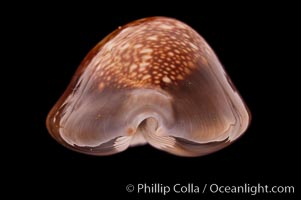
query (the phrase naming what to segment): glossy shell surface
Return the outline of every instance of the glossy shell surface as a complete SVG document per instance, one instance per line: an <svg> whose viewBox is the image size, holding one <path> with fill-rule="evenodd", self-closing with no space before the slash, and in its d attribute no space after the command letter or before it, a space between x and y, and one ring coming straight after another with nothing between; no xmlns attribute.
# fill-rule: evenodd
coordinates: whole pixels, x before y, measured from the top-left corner
<svg viewBox="0 0 301 200"><path fill-rule="evenodd" d="M158 149L180 156L199 156L211 153L228 145L239 137L248 127L250 120L250 115L247 108L215 54L208 44L199 34L186 24L175 19L163 17L152 17L135 21L117 29L109 35L93 48L82 62L65 92L49 113L47 120L47 127L51 135L59 142L69 148L83 153L97 155L108 155L120 152L131 146L149 144Z"/></svg>

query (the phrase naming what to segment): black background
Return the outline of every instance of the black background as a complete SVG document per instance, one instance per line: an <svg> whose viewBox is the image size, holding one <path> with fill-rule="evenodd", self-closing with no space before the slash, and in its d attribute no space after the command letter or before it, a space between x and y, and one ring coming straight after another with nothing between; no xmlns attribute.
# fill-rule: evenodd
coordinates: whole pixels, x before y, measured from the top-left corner
<svg viewBox="0 0 301 200"><path fill-rule="evenodd" d="M281 5L259 5L243 4L223 5L217 4L200 6L189 2L164 6L159 3L121 4L113 1L111 5L76 4L76 8L60 5L38 5L31 11L25 9L24 14L16 22L27 28L16 25L18 30L12 34L18 45L14 47L13 55L17 55L16 47L30 47L23 49L22 65L18 65L18 82L22 89L17 94L16 100L22 99L22 103L15 103L17 110L14 117L23 120L15 120L11 130L14 140L19 145L9 145L9 168L15 170L10 173L11 186L19 188L31 187L21 192L33 196L39 195L36 191L43 191L44 195L77 197L83 195L87 199L95 195L99 199L112 199L106 195L121 195L125 198L143 198L149 195L127 193L125 189L126 184L149 183L160 183L170 185L192 183L199 185L215 183L223 185L261 184L276 185L297 185L300 167L297 161L301 159L297 152L298 118L290 113L298 113L294 95L300 91L296 89L298 80L292 71L297 65L293 60L293 45L291 25L295 13L291 8ZM176 18L188 24L203 36L214 50L251 111L252 121L248 130L239 140L223 150L203 157L191 158L176 157L147 146L131 148L122 153L112 156L102 157L88 156L68 150L51 138L46 129L45 122L47 114L65 89L77 67L86 54L104 37L119 26L140 18L150 16L167 16ZM176 198L197 199L224 198L221 194L212 195L206 194L177 195ZM289 199L297 195L278 194L276 195L258 195L255 199L272 198ZM254 198L249 195L225 195L229 197L239 199ZM160 199L164 197L159 194L156 198ZM13 56L17 60L22 59L17 56ZM122 10L117 12L116 7ZM294 189L298 192L298 187Z"/></svg>

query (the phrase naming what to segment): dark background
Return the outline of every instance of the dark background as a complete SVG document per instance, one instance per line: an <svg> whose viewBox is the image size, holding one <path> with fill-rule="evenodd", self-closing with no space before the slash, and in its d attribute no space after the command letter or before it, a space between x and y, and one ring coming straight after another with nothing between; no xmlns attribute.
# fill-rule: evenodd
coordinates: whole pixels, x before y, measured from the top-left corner
<svg viewBox="0 0 301 200"><path fill-rule="evenodd" d="M17 113L13 113L23 120L13 120L12 132L18 147L10 145L9 168L15 170L10 173L10 185L16 188L31 187L22 192L31 196L38 195L37 191L42 191L44 195L59 196L68 194L70 198L82 195L87 199L95 195L99 199L112 199L108 195L121 195L125 198L143 198L149 195L128 194L125 190L126 184L149 183L161 183L166 185L193 183L197 185L216 183L222 185L262 184L275 185L297 185L297 178L300 174L300 165L296 163L301 157L297 152L298 118L290 113L298 113L295 94L301 92L297 88L298 79L293 71L297 66L293 59L295 42L291 39L294 32L291 28L295 13L291 8L283 5L240 4L228 5L213 4L200 6L196 4L185 2L164 7L160 3L122 4L113 1L111 5L76 4L76 8L60 5L34 5L38 8L23 11L24 15L15 21L26 28L16 25L19 31L13 31L13 36L18 45L13 47L30 47L23 50L25 57L14 56L15 60L22 60L23 65L18 65L18 81L20 88L16 100L22 99L22 103L16 103ZM176 18L188 24L203 36L215 51L251 111L252 121L248 130L239 140L223 150L203 157L191 158L176 157L147 146L131 148L117 155L104 157L87 156L68 150L51 138L46 129L45 122L48 112L62 94L79 64L86 54L104 37L119 26L140 18L149 16L167 16ZM208 199L212 197L221 199L224 195L192 194L190 195L177 195L177 198ZM268 198L288 199L297 196L288 194L267 195L258 195L255 199ZM236 198L252 198L248 195L225 195ZM13 55L19 52L14 48ZM156 195L160 200L162 195ZM115 9L117 6L122 12Z"/></svg>

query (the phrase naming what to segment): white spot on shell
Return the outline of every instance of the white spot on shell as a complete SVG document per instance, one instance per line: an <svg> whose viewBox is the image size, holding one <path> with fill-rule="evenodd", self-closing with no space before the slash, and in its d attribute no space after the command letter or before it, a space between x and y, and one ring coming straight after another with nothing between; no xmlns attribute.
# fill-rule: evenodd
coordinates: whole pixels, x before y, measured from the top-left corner
<svg viewBox="0 0 301 200"><path fill-rule="evenodd" d="M151 36L147 38L147 40L151 40L156 41L158 38L158 36L154 35L155 36Z"/></svg>
<svg viewBox="0 0 301 200"><path fill-rule="evenodd" d="M192 43L190 42L189 41L189 45L193 48L197 50L198 50L198 47Z"/></svg>
<svg viewBox="0 0 301 200"><path fill-rule="evenodd" d="M152 76L148 75L144 75L146 76L143 76L142 80L145 80L150 78Z"/></svg>
<svg viewBox="0 0 301 200"><path fill-rule="evenodd" d="M152 58L152 56L150 55L144 55L143 57L142 55L142 60L145 61L146 61Z"/></svg>
<svg viewBox="0 0 301 200"><path fill-rule="evenodd" d="M169 25L164 24L160 24L162 25L159 25L159 29L160 28L168 30L172 29L173 27Z"/></svg>
<svg viewBox="0 0 301 200"><path fill-rule="evenodd" d="M182 35L187 38L190 38L188 37L190 36L185 33Z"/></svg>
<svg viewBox="0 0 301 200"><path fill-rule="evenodd" d="M143 49L139 52L142 53L152 53L153 51L153 49L147 48Z"/></svg>
<svg viewBox="0 0 301 200"><path fill-rule="evenodd" d="M106 46L106 48L110 51L112 51L115 45L112 41L109 41Z"/></svg>
<svg viewBox="0 0 301 200"><path fill-rule="evenodd" d="M137 45L132 46L137 49L138 48L140 48L144 45L140 44L135 44Z"/></svg>
<svg viewBox="0 0 301 200"><path fill-rule="evenodd" d="M174 53L172 52L168 52L169 57L170 56L174 56Z"/></svg>
<svg viewBox="0 0 301 200"><path fill-rule="evenodd" d="M145 62L143 62L139 64L140 69L141 70L139 71L144 70L145 67L149 65L149 63Z"/></svg>
<svg viewBox="0 0 301 200"><path fill-rule="evenodd" d="M130 72L134 71L138 66L136 64L132 64L130 67Z"/></svg>
<svg viewBox="0 0 301 200"><path fill-rule="evenodd" d="M105 85L102 81L100 84L99 82L98 88L101 93L103 89L104 89Z"/></svg>
<svg viewBox="0 0 301 200"><path fill-rule="evenodd" d="M187 25L186 27L183 23L179 22L175 22L176 26L183 29L187 29Z"/></svg>
<svg viewBox="0 0 301 200"><path fill-rule="evenodd" d="M169 77L165 76L162 78L163 82L168 83L172 82L171 81Z"/></svg>

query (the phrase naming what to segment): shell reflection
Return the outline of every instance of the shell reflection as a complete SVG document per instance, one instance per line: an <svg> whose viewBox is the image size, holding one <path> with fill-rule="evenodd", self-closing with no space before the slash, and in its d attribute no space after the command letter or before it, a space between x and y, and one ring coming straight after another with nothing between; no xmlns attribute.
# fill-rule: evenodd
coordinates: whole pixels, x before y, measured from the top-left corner
<svg viewBox="0 0 301 200"><path fill-rule="evenodd" d="M78 69L66 91L49 113L47 120L47 127L51 135L59 142L69 148L84 153L96 155L108 155L120 152L131 146L149 144L158 149L180 156L199 156L216 151L228 145L235 140L247 129L250 119L250 115L244 103L212 50L203 38L189 26L177 20L163 17L153 17L135 21L116 30L104 39L91 50Z"/></svg>

